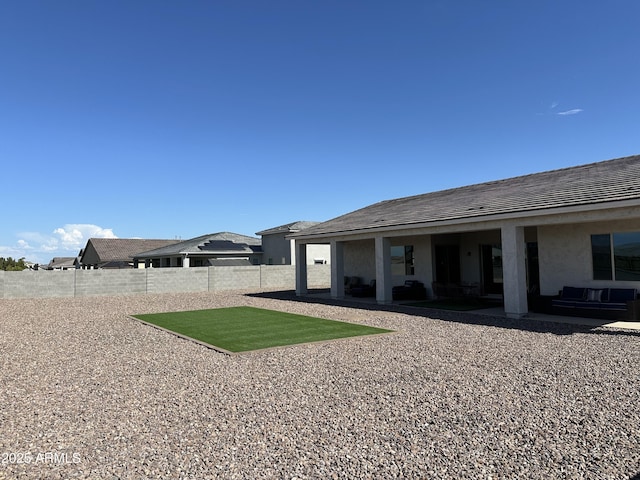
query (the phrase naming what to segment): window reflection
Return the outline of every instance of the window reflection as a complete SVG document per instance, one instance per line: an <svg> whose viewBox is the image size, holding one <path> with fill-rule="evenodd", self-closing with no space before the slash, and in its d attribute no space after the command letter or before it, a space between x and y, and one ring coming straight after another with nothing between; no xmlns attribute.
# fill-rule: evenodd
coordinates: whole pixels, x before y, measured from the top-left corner
<svg viewBox="0 0 640 480"><path fill-rule="evenodd" d="M636 281L640 280L640 232L629 232L625 233L614 233L613 237L615 270L615 280L627 280Z"/></svg>
<svg viewBox="0 0 640 480"><path fill-rule="evenodd" d="M413 246L391 246L391 274L399 276L406 275L414 275L414 261Z"/></svg>

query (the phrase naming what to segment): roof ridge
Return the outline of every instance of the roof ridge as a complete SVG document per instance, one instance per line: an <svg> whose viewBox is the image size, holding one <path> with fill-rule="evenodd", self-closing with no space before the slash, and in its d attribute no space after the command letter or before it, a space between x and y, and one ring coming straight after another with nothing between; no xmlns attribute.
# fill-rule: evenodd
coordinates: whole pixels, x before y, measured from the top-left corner
<svg viewBox="0 0 640 480"><path fill-rule="evenodd" d="M597 167L610 162L614 162L636 158L640 161L640 154L612 159L584 164L565 167L519 175L502 179L491 180L477 183L428 192L392 199L382 200L369 206L390 202L412 199L428 195L450 193L456 190L475 188L515 181L519 179L527 179L532 177L559 173L570 170L576 170L592 168L597 165Z"/></svg>

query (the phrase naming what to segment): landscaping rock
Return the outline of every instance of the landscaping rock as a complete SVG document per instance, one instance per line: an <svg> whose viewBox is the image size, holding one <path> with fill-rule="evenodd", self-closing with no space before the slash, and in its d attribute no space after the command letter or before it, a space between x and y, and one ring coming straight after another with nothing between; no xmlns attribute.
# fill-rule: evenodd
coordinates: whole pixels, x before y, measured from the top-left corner
<svg viewBox="0 0 640 480"><path fill-rule="evenodd" d="M241 292L49 299L0 300L0 456L0 478L212 479L217 478L429 478L628 479L640 472L640 334L632 331L549 324L420 309L297 301L292 295L247 295ZM130 319L127 315L245 305L393 329L395 334L352 338L228 356Z"/></svg>

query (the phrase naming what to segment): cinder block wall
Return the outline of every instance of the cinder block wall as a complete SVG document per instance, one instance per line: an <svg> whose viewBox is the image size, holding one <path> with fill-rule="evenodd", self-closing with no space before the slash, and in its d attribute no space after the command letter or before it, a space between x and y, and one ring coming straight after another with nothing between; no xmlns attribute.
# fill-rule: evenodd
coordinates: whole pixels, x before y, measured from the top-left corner
<svg viewBox="0 0 640 480"><path fill-rule="evenodd" d="M230 290L295 289L295 266L288 265L228 267L165 268L157 269L88 270L0 272L0 298L73 297L78 296L125 295L155 293L224 291ZM330 284L330 265L308 265L308 287L313 288L328 288Z"/></svg>
<svg viewBox="0 0 640 480"><path fill-rule="evenodd" d="M307 266L307 284L309 288L330 288L331 270L331 265L327 264L315 264ZM295 270L293 270L292 284L291 288L295 288Z"/></svg>
<svg viewBox="0 0 640 480"><path fill-rule="evenodd" d="M128 269L119 270L115 269L113 270L73 270L78 273L76 275L75 296L84 296L117 295L140 294L147 293L146 280L146 270ZM46 272L49 273L57 273L55 272Z"/></svg>
<svg viewBox="0 0 640 480"><path fill-rule="evenodd" d="M4 298L33 298L56 297L74 297L75 274L75 270L61 271L44 272L34 271L4 272Z"/></svg>
<svg viewBox="0 0 640 480"><path fill-rule="evenodd" d="M226 267L209 267L209 291L219 291L239 289L260 289L261 266L238 266L234 267L228 266Z"/></svg>
<svg viewBox="0 0 640 480"><path fill-rule="evenodd" d="M147 293L195 292L205 292L209 290L209 275L208 268L161 268L159 269L145 269L147 276Z"/></svg>
<svg viewBox="0 0 640 480"><path fill-rule="evenodd" d="M261 276L260 282L261 284L261 288L267 289L282 288L295 288L295 268L291 268L291 265L273 265L271 266L262 266L260 270Z"/></svg>

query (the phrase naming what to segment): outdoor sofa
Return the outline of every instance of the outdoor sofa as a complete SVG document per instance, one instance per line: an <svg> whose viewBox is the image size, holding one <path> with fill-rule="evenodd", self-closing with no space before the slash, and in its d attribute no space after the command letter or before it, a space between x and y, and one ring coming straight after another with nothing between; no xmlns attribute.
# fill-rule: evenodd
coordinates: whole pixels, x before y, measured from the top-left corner
<svg viewBox="0 0 640 480"><path fill-rule="evenodd" d="M427 298L427 292L423 283L415 280L406 280L403 285L392 287L392 296L393 300L422 300Z"/></svg>
<svg viewBox="0 0 640 480"><path fill-rule="evenodd" d="M589 317L620 320L639 320L640 310L640 301L637 297L637 290L633 288L587 288L564 286L559 295L551 300L551 313L561 315Z"/></svg>

